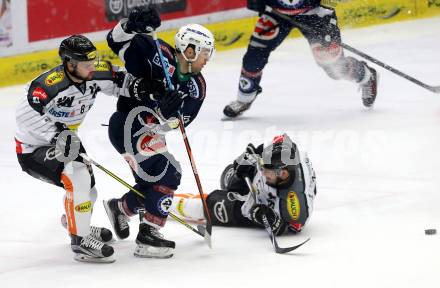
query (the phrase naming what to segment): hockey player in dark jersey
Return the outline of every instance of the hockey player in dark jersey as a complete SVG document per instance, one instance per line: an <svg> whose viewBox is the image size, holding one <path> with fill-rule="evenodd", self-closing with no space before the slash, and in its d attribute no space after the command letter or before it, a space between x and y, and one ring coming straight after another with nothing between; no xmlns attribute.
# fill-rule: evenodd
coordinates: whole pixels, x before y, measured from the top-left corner
<svg viewBox="0 0 440 288"><path fill-rule="evenodd" d="M222 174L220 181L222 189L213 191L205 196L213 225L226 226L238 226L245 227L252 226L263 227L262 215L266 215L269 223L275 234L281 234L288 231L299 233L310 217L313 210L313 204L316 193L316 176L310 161L306 153L300 153L298 146L285 134L274 138L271 144L263 148L263 143L256 148L250 143L245 152L236 159L233 164L227 166ZM204 219L203 207L198 195L186 194L176 194L172 209L174 213L193 220L199 221ZM257 201L256 202L245 181L246 176L250 179L257 192Z"/></svg>
<svg viewBox="0 0 440 288"><path fill-rule="evenodd" d="M268 61L270 55L283 41L292 29L297 28L290 23L276 15L265 11L266 5L272 7L276 12L288 15L291 19L314 29L314 34L297 27L300 31L308 41L316 62L330 77L336 80L344 79L358 84L362 92L362 102L365 107L372 107L375 101L377 92L377 72L364 62L359 61L352 57L345 56L342 48L340 31L337 25L337 18L334 9L321 6L321 0L247 0L247 7L259 13L260 17L257 22L246 52L243 58L242 68L239 83L237 98L225 107L223 111L226 116L234 118L238 116L248 109L262 90L260 83L264 68Z"/></svg>
<svg viewBox="0 0 440 288"><path fill-rule="evenodd" d="M109 33L107 38L109 47L117 54L125 64L127 71L136 77L142 77L135 90L140 101L120 98L117 104L117 110L111 117L109 125L109 137L116 150L121 154L131 167L136 183L135 188L143 193L143 198L131 191L126 193L120 198L103 202L117 237L123 239L129 236L128 218L137 214L142 215L136 240L135 257L167 258L172 256L176 243L165 238L157 231L165 225L174 192L180 184L181 172L179 164L167 150L165 139L165 132L178 127L177 117L182 116L185 126L189 125L197 116L206 95L206 83L200 72L214 51L214 38L209 30L200 25L191 24L181 27L176 34L174 47L159 39L160 46L167 67L162 67L156 44L153 38L144 32L150 32L160 26L161 20L155 8L137 8L130 12L128 19L122 19ZM176 90L169 90L166 86L165 68ZM154 129L158 127L163 127L158 131Z"/></svg>
<svg viewBox="0 0 440 288"><path fill-rule="evenodd" d="M91 41L82 35L73 35L63 40L59 48L59 54L62 60L62 64L42 74L29 83L27 94L16 109L16 118L17 128L15 137L17 157L22 169L33 177L66 189L65 204L66 215L62 217L71 237L71 248L75 254L74 259L79 261L98 262L112 262L113 247L103 243L112 240L112 232L108 229L90 226L91 215L94 203L97 197L93 172L91 166L78 155L86 152L75 132L93 105L97 94L100 91L106 94L129 98L136 79L107 62L103 61L97 61L97 50Z"/></svg>

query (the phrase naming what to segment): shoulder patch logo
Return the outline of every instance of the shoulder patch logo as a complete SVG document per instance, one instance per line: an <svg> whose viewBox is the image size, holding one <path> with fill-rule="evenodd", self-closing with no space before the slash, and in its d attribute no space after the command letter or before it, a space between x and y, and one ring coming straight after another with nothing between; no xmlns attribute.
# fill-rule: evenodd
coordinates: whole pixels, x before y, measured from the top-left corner
<svg viewBox="0 0 440 288"><path fill-rule="evenodd" d="M34 103L36 104L40 103L48 98L48 96L44 90L40 87L37 87L33 92L32 94L33 98L32 98Z"/></svg>
<svg viewBox="0 0 440 288"><path fill-rule="evenodd" d="M62 71L56 71L51 73L46 77L45 82L45 84L48 86L52 86L57 84L61 82L64 78L64 72Z"/></svg>
<svg viewBox="0 0 440 288"><path fill-rule="evenodd" d="M94 63L94 64L96 71L109 71L111 70L111 66L110 66L109 62L105 61L98 61Z"/></svg>
<svg viewBox="0 0 440 288"><path fill-rule="evenodd" d="M288 193L287 198L287 209L289 214L292 218L295 221L299 219L300 215L300 205L298 197L296 193L297 192L292 191Z"/></svg>

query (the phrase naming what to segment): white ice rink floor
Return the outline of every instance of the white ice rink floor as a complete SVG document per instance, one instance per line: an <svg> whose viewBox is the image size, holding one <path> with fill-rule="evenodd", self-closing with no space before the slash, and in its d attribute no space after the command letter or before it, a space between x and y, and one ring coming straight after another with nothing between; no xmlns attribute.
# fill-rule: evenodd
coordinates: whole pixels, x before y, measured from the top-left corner
<svg viewBox="0 0 440 288"><path fill-rule="evenodd" d="M440 255L440 235L426 236L423 231L428 228L440 228L440 128L440 95L432 93L380 68L379 94L374 110L363 110L357 87L350 83L333 81L315 64L304 38L287 41L272 55L262 81L264 92L258 98L250 111L236 121L221 121L223 106L234 99L244 49L220 53L207 65L205 75L208 87L208 96L198 117L188 129L189 138L205 192L209 192L219 187L219 177L222 169L242 151L248 142L259 143L281 132L288 132L303 150L307 150L317 173L318 192L312 217L301 234L279 237L280 245L291 245L311 236L311 241L293 253L282 255L274 254L265 230L213 227L213 250L209 250L200 237L170 219L163 231L164 235L178 243L174 257L166 260L140 259L133 256L138 221L132 221L130 238L114 244L116 263L105 265L80 263L73 260L68 237L59 220L63 210L63 190L32 178L21 171L16 160L13 137L15 128L14 109L24 91L24 85L0 89L0 157L1 161L0 226L0 287L235 287L400 287L439 287ZM343 31L343 41L429 84L440 85L440 17L425 20ZM80 135L90 156L131 183L133 179L128 168L109 142L106 129L100 123L106 123L115 108L115 99L101 94L80 130ZM122 195L127 189L95 168L98 196L92 221L96 225L110 227L101 203L105 199ZM183 180L178 192L198 193L180 133L176 131L167 136L170 149L183 166Z"/></svg>

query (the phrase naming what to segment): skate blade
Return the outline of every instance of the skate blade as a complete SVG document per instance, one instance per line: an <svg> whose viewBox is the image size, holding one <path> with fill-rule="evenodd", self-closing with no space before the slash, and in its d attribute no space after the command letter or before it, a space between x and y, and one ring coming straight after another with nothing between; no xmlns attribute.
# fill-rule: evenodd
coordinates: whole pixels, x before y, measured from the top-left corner
<svg viewBox="0 0 440 288"><path fill-rule="evenodd" d="M92 263L111 263L115 262L115 260L112 256L100 258L94 257L92 257L87 255L76 253L74 256L74 260L81 262Z"/></svg>
<svg viewBox="0 0 440 288"><path fill-rule="evenodd" d="M67 218L65 214L64 213L61 217L61 223L64 228L67 229ZM112 235L112 238L108 241L103 241L103 239L96 239L102 242L108 244L106 243L111 243L116 242L116 240Z"/></svg>
<svg viewBox="0 0 440 288"><path fill-rule="evenodd" d="M149 258L164 259L171 258L173 255L173 251L174 249L167 247L152 247L154 246L144 245L138 244L134 252L134 256L142 258Z"/></svg>

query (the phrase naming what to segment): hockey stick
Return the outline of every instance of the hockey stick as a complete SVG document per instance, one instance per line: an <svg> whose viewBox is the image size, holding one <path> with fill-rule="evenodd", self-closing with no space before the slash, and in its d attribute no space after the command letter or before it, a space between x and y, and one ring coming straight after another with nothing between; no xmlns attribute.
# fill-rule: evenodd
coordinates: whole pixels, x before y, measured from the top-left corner
<svg viewBox="0 0 440 288"><path fill-rule="evenodd" d="M135 193L139 196L143 198L145 198L145 197L141 192L136 189L119 177L112 172L93 160L87 155L83 153L80 153L80 156L86 161L92 164L120 183ZM182 219L170 212L169 215L176 221L180 223L192 231L198 234L203 237L204 237L205 241L210 248L212 247L210 235L207 235L207 233L205 233L205 227L202 225L197 225L197 229L196 229Z"/></svg>
<svg viewBox="0 0 440 288"><path fill-rule="evenodd" d="M206 216L207 220L206 227L206 234L204 235L209 235L211 238L212 230L212 224L209 211L206 203L200 179L196 168L195 163L190 145L187 137L185 128L184 123L183 115L179 112L179 126L185 145L192 169L196 182ZM152 33L163 70L165 75L168 88L170 91L174 91L174 86L171 81L165 61L164 57L161 50L159 41L158 40L157 35L154 30Z"/></svg>
<svg viewBox="0 0 440 288"><path fill-rule="evenodd" d="M341 47L379 66L395 74L404 78L409 81L430 91L434 93L440 93L440 86L432 86L422 82L400 71L381 61L358 50L347 44L341 42ZM273 9L272 7L266 6L265 11L273 14L295 26L309 32L313 33L315 30L311 27L298 22L292 19L288 16L281 13Z"/></svg>
<svg viewBox="0 0 440 288"><path fill-rule="evenodd" d="M310 240L310 238L299 244L294 246L288 247L283 248L279 246L276 240L275 235L272 230L265 214L264 216L263 214L262 219L265 229L268 233L274 248L275 252L279 254L283 254L294 250L300 247L306 243ZM256 189L253 186L249 178L250 177L245 177L245 179L246 183L250 190L250 194L251 192L256 203L258 202L257 193Z"/></svg>

